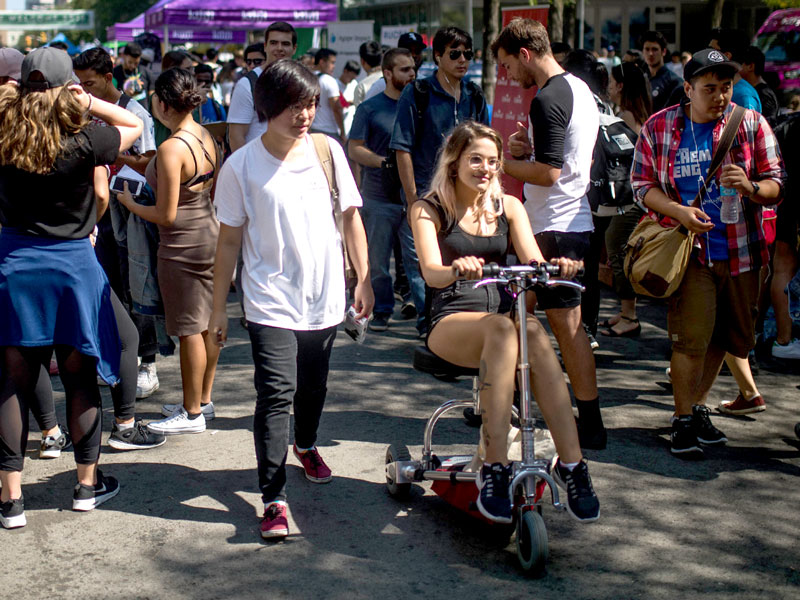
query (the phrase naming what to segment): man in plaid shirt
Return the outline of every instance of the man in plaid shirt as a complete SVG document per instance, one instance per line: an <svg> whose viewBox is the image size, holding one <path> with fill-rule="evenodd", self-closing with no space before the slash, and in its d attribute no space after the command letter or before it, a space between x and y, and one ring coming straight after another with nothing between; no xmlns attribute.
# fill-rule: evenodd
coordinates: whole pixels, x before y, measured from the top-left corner
<svg viewBox="0 0 800 600"><path fill-rule="evenodd" d="M726 351L737 357L746 357L755 344L755 320L760 283L759 271L769 258L762 227L762 206L775 204L781 195L783 171L777 142L766 120L758 112L747 110L732 147L712 181L705 187L704 180L712 157L733 108L731 104L733 78L740 66L729 61L717 50L705 49L695 54L684 69L686 101L657 113L645 124L638 138L631 178L636 200L667 226L680 224L696 234L695 249L681 286L669 300L668 329L673 348L671 368L675 407L671 436L671 453L682 456L702 454L701 444L724 444L728 438L710 422L706 399L720 369ZM738 202L739 214L736 223L723 223L720 214L723 202ZM721 196L720 188L734 189L737 196ZM700 207L690 206L698 192L702 192Z"/></svg>

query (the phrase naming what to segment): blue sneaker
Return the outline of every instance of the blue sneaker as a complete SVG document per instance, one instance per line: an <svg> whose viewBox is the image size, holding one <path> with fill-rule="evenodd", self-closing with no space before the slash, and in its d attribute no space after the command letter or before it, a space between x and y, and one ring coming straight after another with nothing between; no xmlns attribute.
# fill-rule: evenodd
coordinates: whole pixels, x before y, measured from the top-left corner
<svg viewBox="0 0 800 600"><path fill-rule="evenodd" d="M510 494L510 483L512 471L511 465L504 466L500 463L483 464L476 480L476 484L480 491L477 501L477 506L481 514L492 521L500 523L512 523L512 506Z"/></svg>

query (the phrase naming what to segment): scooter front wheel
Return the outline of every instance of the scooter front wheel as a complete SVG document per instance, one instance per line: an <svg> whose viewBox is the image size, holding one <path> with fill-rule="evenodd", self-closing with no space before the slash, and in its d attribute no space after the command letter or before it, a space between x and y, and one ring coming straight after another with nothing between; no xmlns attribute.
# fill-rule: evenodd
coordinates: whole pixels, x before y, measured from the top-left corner
<svg viewBox="0 0 800 600"><path fill-rule="evenodd" d="M411 456L407 446L403 444L396 443L389 445L386 451L385 464L388 464L399 461L411 461ZM399 483L387 473L386 478L386 485L388 493L395 498L404 498L409 495L411 488L411 483Z"/></svg>
<svg viewBox="0 0 800 600"><path fill-rule="evenodd" d="M532 576L540 577L545 574L548 551L548 543L546 527L543 518L536 510L528 510L523 513L517 524L516 541L518 558L522 569Z"/></svg>

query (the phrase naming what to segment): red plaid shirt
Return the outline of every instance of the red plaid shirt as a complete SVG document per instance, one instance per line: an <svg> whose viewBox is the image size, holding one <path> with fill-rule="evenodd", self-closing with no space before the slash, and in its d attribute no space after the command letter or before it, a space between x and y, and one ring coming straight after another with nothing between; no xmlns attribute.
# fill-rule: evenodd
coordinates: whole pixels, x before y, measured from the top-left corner
<svg viewBox="0 0 800 600"><path fill-rule="evenodd" d="M651 189L658 188L674 201L689 205L694 199L681 199L674 178L673 168L685 123L684 105L676 105L656 113L644 125L637 141L631 175L631 181L635 198L644 208L644 197ZM772 180L783 186L784 173L778 143L769 125L757 111L747 109L731 149L722 162L722 166L732 163L745 164L748 179L756 181ZM727 225L728 254L731 274L736 275L768 264L769 256L762 225L762 206L743 197L744 217L739 223ZM712 153L716 151L724 127L735 105L731 102L712 132ZM697 235L694 242L702 249L697 257L705 264L706 252L706 236ZM673 220L648 210L651 217L658 219L666 226L678 224ZM722 167L715 176L718 180Z"/></svg>

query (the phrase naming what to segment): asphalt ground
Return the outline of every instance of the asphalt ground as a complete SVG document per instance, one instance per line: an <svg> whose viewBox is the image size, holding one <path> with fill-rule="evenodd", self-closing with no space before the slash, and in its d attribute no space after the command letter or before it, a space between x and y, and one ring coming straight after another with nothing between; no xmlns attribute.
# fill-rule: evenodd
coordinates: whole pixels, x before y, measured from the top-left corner
<svg viewBox="0 0 800 600"><path fill-rule="evenodd" d="M471 381L442 382L412 369L413 349L418 345L412 321L393 321L387 333L370 333L361 347L340 333L333 353L328 398L317 445L335 475L332 483L318 486L307 482L291 452L288 461L290 536L284 543L264 543L259 536L260 495L257 486L252 430L254 395L249 343L235 304L230 304L231 337L221 356L214 395L217 417L203 434L171 437L163 447L147 451L115 452L105 444L112 420L110 396L104 391L104 442L101 468L121 481L121 494L89 514L70 511L75 475L70 453L55 460L38 460L39 431L31 431L23 480L28 527L0 532L0 598L373 598L380 597L477 598L770 598L800 598L800 444L792 430L800 418L799 367L762 361L757 381L769 409L753 417L711 417L730 439L726 447L707 448L705 460L688 462L670 456L668 442L672 398L664 372L668 355L663 304L643 302L640 308L643 329L641 339L599 338L601 346L596 356L603 414L610 435L607 450L586 452L602 511L599 522L583 525L545 505L550 554L546 577L531 580L518 569L514 543L499 545L489 529L449 506L431 491L429 482L414 486L410 499L399 502L386 494L383 465L388 443L404 442L419 459L424 424L434 408L451 397L469 398ZM172 357L157 361L161 391L137 404L138 415L146 420L159 418L161 404L181 402L179 361ZM478 433L455 414L437 428L434 438L438 455L472 453ZM737 390L731 377L719 377L709 405L735 397ZM57 412L64 417L64 396L55 377ZM614 304L604 297L601 316L613 315Z"/></svg>

